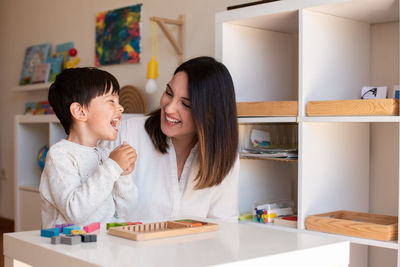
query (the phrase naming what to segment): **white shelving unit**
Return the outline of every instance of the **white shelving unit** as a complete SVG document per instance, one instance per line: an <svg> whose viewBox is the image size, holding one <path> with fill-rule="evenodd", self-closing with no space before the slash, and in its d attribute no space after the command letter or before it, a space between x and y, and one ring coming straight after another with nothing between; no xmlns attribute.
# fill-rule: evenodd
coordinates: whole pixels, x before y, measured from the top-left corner
<svg viewBox="0 0 400 267"><path fill-rule="evenodd" d="M399 71L399 0L394 0L283 0L224 12L216 13L216 57L227 66L233 77L238 102L263 101L279 101L298 100L299 117L267 117L239 118L240 126L278 123L290 125L297 124L299 157L298 162L282 162L242 159L240 178L240 212L251 210L253 201L291 198L296 204L298 215L298 232L307 232L317 235L326 235L351 241L351 266L400 266L400 243L396 241L387 242L307 231L304 224L306 216L336 210L350 210L399 216L399 192L400 116L388 116L307 117L305 112L308 101L327 100L360 99L361 87L369 85L389 85L389 96L392 96L393 86L400 84Z"/></svg>
<svg viewBox="0 0 400 267"><path fill-rule="evenodd" d="M37 162L37 156L41 148L45 146L49 147L66 136L64 130L55 115L16 115L14 124L15 131L15 169L14 171L16 176L15 183L15 231L41 229L41 224L39 187L41 170Z"/></svg>

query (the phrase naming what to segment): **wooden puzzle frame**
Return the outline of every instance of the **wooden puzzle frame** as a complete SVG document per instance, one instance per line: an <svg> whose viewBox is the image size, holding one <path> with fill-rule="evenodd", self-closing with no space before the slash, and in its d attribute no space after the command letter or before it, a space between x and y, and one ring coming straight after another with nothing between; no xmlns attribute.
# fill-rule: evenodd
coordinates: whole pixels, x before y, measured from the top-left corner
<svg viewBox="0 0 400 267"><path fill-rule="evenodd" d="M108 234L137 241L155 239L176 236L205 232L215 231L218 230L218 225L213 223L191 220L179 220L175 221L167 221L144 224L121 226L111 228L108 230Z"/></svg>

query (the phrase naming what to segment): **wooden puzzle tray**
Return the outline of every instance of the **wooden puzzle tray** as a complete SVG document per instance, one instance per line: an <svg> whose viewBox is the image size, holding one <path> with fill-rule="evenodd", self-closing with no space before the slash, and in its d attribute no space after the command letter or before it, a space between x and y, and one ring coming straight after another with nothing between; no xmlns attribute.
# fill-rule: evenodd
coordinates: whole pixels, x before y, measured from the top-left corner
<svg viewBox="0 0 400 267"><path fill-rule="evenodd" d="M393 216L358 212L348 211L340 210L342 211L337 211L314 215L308 216L305 221L306 229L336 234L340 234L364 238L366 238L384 241L397 240L398 234L398 216Z"/></svg>
<svg viewBox="0 0 400 267"><path fill-rule="evenodd" d="M111 228L108 230L108 234L120 237L138 241L154 239L176 236L205 232L215 231L218 230L218 225L213 223L198 221L186 219L186 220L167 221L144 224L121 226Z"/></svg>

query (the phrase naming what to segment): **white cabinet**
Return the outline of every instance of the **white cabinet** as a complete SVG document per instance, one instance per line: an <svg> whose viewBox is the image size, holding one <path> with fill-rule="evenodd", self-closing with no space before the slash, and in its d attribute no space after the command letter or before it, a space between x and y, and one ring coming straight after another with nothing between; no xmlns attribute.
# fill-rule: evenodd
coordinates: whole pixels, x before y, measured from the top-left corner
<svg viewBox="0 0 400 267"><path fill-rule="evenodd" d="M41 170L38 164L38 154L41 148L45 146L49 147L66 136L64 130L55 115L16 115L14 124L15 130L15 171L15 230L18 231L40 229L41 225L39 185L40 182Z"/></svg>
<svg viewBox="0 0 400 267"><path fill-rule="evenodd" d="M399 192L400 116L388 116L307 117L306 112L307 102L315 100L331 100L360 99L362 86L388 86L390 98L395 84L400 84L399 71L399 0L309 0L297 1L284 0L244 8L216 13L216 57L228 66L233 78L238 102L261 101L281 101L294 100L298 101L299 112L298 117L282 117L240 118L242 128L246 124L297 123L299 158L298 162L284 162L241 159L240 204L242 213L252 206L252 201L291 197L295 201L298 213L298 232L306 231L318 235L328 235L305 230L305 218L309 215L341 209L398 216L399 212ZM336 235L332 237L352 240L351 266L400 266L399 241L384 242Z"/></svg>

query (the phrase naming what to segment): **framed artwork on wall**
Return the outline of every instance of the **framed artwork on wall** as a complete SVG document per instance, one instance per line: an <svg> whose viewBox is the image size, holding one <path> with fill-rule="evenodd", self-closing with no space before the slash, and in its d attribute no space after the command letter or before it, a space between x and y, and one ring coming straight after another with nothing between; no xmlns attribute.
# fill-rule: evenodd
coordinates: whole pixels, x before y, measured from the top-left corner
<svg viewBox="0 0 400 267"><path fill-rule="evenodd" d="M116 64L135 63L140 63L140 26L141 8L142 4L139 4L113 10L96 13L96 51L95 66Z"/></svg>

